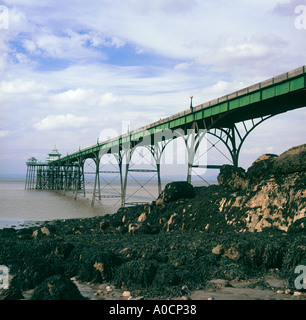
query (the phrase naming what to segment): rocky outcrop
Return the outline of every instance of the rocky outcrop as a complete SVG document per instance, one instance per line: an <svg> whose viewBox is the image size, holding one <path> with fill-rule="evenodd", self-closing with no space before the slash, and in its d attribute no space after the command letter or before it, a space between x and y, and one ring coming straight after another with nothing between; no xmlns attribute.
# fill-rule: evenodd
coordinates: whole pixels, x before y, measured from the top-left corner
<svg viewBox="0 0 306 320"><path fill-rule="evenodd" d="M267 154L260 157L253 163L246 173L242 168L226 167L221 168L218 180L221 185L228 189L233 190L220 199L220 203L219 210L224 216L228 224L235 226L241 225L240 231L260 232L265 228L269 228L273 227L285 231L294 223L299 220L306 217L306 192L305 188L306 182L306 145L301 145L290 149L279 156ZM244 192L236 192L242 190Z"/></svg>
<svg viewBox="0 0 306 320"><path fill-rule="evenodd" d="M220 185L224 186L224 187L234 191L239 190L246 190L248 187L249 182L246 178L246 173L244 169L239 167L235 167L230 165L223 165L220 170L220 173L217 178Z"/></svg>
<svg viewBox="0 0 306 320"><path fill-rule="evenodd" d="M298 146L297 146L290 149L282 154L278 157L274 159L273 166L273 173L276 174L287 174L306 171L306 144Z"/></svg>
<svg viewBox="0 0 306 320"><path fill-rule="evenodd" d="M71 280L64 277L60 275L55 275L44 280L35 290L32 297L33 300L84 300L84 297L80 293L77 287Z"/></svg>
<svg viewBox="0 0 306 320"><path fill-rule="evenodd" d="M35 227L21 230L8 229L0 230L0 265L8 266L12 277L9 290L0 290L0 298L19 299L26 290L35 289L32 299L82 299L70 279L94 283L109 283L125 291L135 290L143 296L164 298L186 295L187 291L202 287L210 288L234 280L260 278L264 275L270 276L272 272L280 277L288 280L288 288L295 291L296 266L306 264L305 228L306 224L306 197L305 145L291 149L279 156L270 154L259 157L248 170L227 166L222 167L218 179L219 185L194 188L185 182L175 182L168 184L157 200L145 205L122 208L115 214L84 219L70 219L46 223L39 228Z"/></svg>
<svg viewBox="0 0 306 320"><path fill-rule="evenodd" d="M186 198L193 198L195 197L194 190L192 185L184 181L175 181L177 182L172 182L166 185L164 189L157 199L156 201L156 205L161 205L167 203L173 202L179 199Z"/></svg>

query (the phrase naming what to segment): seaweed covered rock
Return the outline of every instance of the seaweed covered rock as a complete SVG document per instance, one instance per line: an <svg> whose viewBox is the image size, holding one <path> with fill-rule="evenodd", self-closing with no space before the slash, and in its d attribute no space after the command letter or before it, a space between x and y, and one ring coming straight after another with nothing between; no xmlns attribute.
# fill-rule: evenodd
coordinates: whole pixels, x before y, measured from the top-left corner
<svg viewBox="0 0 306 320"><path fill-rule="evenodd" d="M274 173L284 174L288 174L290 173L306 171L306 144L302 144L304 145L297 146L290 149L281 154L280 156L276 158L273 165L273 169Z"/></svg>
<svg viewBox="0 0 306 320"><path fill-rule="evenodd" d="M153 260L143 259L137 260L132 260L123 264L118 268L116 270L114 277L114 281L117 287L122 288L127 288L131 290L138 289L144 289L149 287L155 277L157 267L157 263Z"/></svg>
<svg viewBox="0 0 306 320"><path fill-rule="evenodd" d="M0 301L3 300L19 300L24 298L20 289L13 287L15 286L10 285L8 289L1 289L0 292Z"/></svg>
<svg viewBox="0 0 306 320"><path fill-rule="evenodd" d="M306 217L304 217L299 219L298 219L291 224L293 225L290 225L287 232L291 234L295 234L302 233L306 234Z"/></svg>
<svg viewBox="0 0 306 320"><path fill-rule="evenodd" d="M253 183L256 182L261 179L268 176L269 174L273 174L273 165L275 160L278 156L274 154L264 154L254 161L250 168L248 169L247 174Z"/></svg>
<svg viewBox="0 0 306 320"><path fill-rule="evenodd" d="M249 177L255 179L254 183L259 178L265 178L271 174L287 174L305 171L306 169L306 144L297 146L290 149L278 156L274 154L265 154L261 156L253 162L252 166L248 169L247 173Z"/></svg>
<svg viewBox="0 0 306 320"><path fill-rule="evenodd" d="M220 185L224 187L235 191L236 190L243 190L247 189L249 182L246 176L245 170L242 168L229 165L223 165L220 170L220 173L217 178Z"/></svg>
<svg viewBox="0 0 306 320"><path fill-rule="evenodd" d="M159 196L156 201L156 205L160 205L178 200L178 199L187 198L194 198L195 196L194 190L192 185L187 182L183 181L175 181L177 182L172 182L167 184L162 192Z"/></svg>
<svg viewBox="0 0 306 320"><path fill-rule="evenodd" d="M116 254L111 251L106 250L102 247L96 246L92 246L88 247L84 247L79 256L79 262L78 279L85 281L90 281L94 283L102 283L104 280L109 281L113 276L113 272L115 268L120 262Z"/></svg>
<svg viewBox="0 0 306 320"><path fill-rule="evenodd" d="M80 293L77 287L71 280L59 275L55 275L44 280L35 290L31 299L34 300L84 300L84 297Z"/></svg>

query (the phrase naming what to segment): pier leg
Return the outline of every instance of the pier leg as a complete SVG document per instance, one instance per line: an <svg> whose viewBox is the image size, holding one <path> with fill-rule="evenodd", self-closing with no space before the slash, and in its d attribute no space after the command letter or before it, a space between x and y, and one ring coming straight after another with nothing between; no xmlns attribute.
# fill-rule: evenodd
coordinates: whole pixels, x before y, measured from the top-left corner
<svg viewBox="0 0 306 320"><path fill-rule="evenodd" d="M203 129L199 129L197 122L193 122L192 128L187 130L187 136L185 137L184 138L188 156L188 161L187 182L191 184L192 178L192 170L194 163L194 159L197 151L201 142L205 136L207 132L207 130Z"/></svg>
<svg viewBox="0 0 306 320"><path fill-rule="evenodd" d="M96 156L95 162L96 166L96 170L95 177L93 193L91 204L92 208L94 206L95 198L96 198L96 194L97 184L99 184L98 188L99 196L100 194L100 189L99 176L99 172L100 160L98 156Z"/></svg>

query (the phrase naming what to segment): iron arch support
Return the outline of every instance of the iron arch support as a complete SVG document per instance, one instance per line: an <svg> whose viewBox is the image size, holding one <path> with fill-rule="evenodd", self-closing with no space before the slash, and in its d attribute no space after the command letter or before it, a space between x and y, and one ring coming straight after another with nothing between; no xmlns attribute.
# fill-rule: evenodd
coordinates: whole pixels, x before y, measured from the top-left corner
<svg viewBox="0 0 306 320"><path fill-rule="evenodd" d="M255 128L266 120L272 117L274 115L270 115L265 117L261 117L259 121L255 123L254 120L256 119L251 119L252 125L249 129L244 121L241 122L243 125L245 132L240 132L235 123L232 127L228 128L220 128L208 131L207 133L217 138L224 143L230 154L233 165L237 167L238 166L239 156L242 146L244 142L248 136ZM219 130L221 134L217 134L217 130Z"/></svg>

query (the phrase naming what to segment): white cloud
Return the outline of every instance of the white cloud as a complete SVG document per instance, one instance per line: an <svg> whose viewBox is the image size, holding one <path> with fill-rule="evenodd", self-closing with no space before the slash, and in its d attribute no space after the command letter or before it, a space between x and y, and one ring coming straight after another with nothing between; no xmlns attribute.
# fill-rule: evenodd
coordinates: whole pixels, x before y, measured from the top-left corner
<svg viewBox="0 0 306 320"><path fill-rule="evenodd" d="M76 59L101 58L106 59L102 52L94 50L94 46L101 43L97 40L96 34L93 38L90 34L85 33L83 34L75 32L71 30L66 30L63 35L59 36L51 33L45 30L42 30L38 33L32 35L32 39L26 39L23 43L26 50L31 54L36 55L40 55L53 58L62 59Z"/></svg>
<svg viewBox="0 0 306 320"><path fill-rule="evenodd" d="M0 138L2 138L10 136L13 132L14 131L8 130L0 130Z"/></svg>
<svg viewBox="0 0 306 320"><path fill-rule="evenodd" d="M56 102L67 103L73 102L71 103L79 102L83 102L95 94L94 90L92 89L86 89L76 88L78 89L73 89L61 92L53 96L53 100Z"/></svg>
<svg viewBox="0 0 306 320"><path fill-rule="evenodd" d="M134 0L126 0L127 4L132 6L135 10L143 12L147 12L153 10L157 10L164 11L168 13L175 13L182 12L187 13L185 12L189 10L195 5L196 1L194 0L188 0L190 1L182 0L156 0L152 1Z"/></svg>
<svg viewBox="0 0 306 320"><path fill-rule="evenodd" d="M61 115L50 115L38 122L34 124L34 128L35 128L39 131L61 130L65 129L80 128L89 125L89 118L85 116L77 116L67 113L69 114Z"/></svg>

